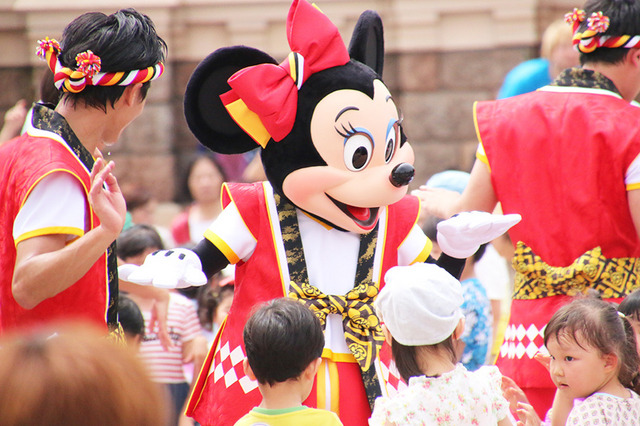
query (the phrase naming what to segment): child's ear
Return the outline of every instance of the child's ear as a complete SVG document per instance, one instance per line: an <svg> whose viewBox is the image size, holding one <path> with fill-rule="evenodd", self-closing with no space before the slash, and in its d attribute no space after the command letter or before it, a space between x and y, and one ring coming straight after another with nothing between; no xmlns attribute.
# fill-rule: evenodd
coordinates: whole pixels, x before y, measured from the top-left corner
<svg viewBox="0 0 640 426"><path fill-rule="evenodd" d="M615 354L611 353L612 354L606 354L602 357L605 364L604 367L607 372L616 370L618 365L618 358Z"/></svg>
<svg viewBox="0 0 640 426"><path fill-rule="evenodd" d="M381 325L381 328L383 332L385 339L385 341L390 347L392 343L392 338L391 334L389 330L383 322Z"/></svg>
<svg viewBox="0 0 640 426"><path fill-rule="evenodd" d="M322 361L322 358L317 358L316 360L312 361L302 373L305 378L312 381L317 373L319 368Z"/></svg>
<svg viewBox="0 0 640 426"><path fill-rule="evenodd" d="M453 337L455 340L460 339L464 331L465 323L465 319L463 316L459 321L459 322L455 329L454 328Z"/></svg>
<svg viewBox="0 0 640 426"><path fill-rule="evenodd" d="M246 357L243 361L243 369L245 374L252 380L256 380L256 377L250 366L247 358Z"/></svg>

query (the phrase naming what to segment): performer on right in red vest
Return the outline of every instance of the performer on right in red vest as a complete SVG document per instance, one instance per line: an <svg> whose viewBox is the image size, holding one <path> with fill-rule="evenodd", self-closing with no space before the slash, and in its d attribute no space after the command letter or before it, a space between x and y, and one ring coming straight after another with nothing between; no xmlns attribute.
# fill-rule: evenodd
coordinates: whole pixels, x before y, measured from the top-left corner
<svg viewBox="0 0 640 426"><path fill-rule="evenodd" d="M503 375L512 377L523 390L542 418L550 406L556 389L547 372L533 357L543 346L543 330L552 314L576 294L595 288L607 300L618 301L638 286L640 242L638 237L640 226L640 109L633 100L640 91L640 0L589 0L582 10L576 9L566 15L566 22L574 28L573 44L580 52L581 66L563 71L555 81L535 92L501 100L475 103L473 113L479 145L469 184L462 195L442 190L422 188L416 193L429 213L445 218L462 211L473 210L493 211L499 201L505 213L521 213L522 221L508 232L516 249L513 264L516 271L514 298L509 323L497 362Z"/></svg>

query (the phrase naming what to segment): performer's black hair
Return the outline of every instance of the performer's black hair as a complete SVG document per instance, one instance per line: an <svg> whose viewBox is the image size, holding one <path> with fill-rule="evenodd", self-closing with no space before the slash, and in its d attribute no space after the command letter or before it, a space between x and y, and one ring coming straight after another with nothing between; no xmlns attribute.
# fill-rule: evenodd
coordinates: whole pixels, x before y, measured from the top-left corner
<svg viewBox="0 0 640 426"><path fill-rule="evenodd" d="M63 31L59 59L63 66L76 69L76 54L89 50L101 58L101 72L117 72L143 69L164 61L167 49L165 41L157 35L154 25L149 17L130 8L120 10L110 15L98 12L85 13L72 21ZM88 86L78 93L64 93L61 97L75 105L80 99L88 106L106 110L108 101L112 106L122 95L126 86ZM151 82L145 82L141 93L144 99Z"/></svg>
<svg viewBox="0 0 640 426"><path fill-rule="evenodd" d="M582 32L587 29L588 19L592 13L602 12L604 16L609 17L609 27L603 34L609 36L618 36L627 35L631 36L640 35L640 1L634 0L588 0L584 6L586 17L577 31ZM631 50L627 48L620 47L618 48L597 48L593 52L580 54L580 64L599 62L615 64L621 62Z"/></svg>

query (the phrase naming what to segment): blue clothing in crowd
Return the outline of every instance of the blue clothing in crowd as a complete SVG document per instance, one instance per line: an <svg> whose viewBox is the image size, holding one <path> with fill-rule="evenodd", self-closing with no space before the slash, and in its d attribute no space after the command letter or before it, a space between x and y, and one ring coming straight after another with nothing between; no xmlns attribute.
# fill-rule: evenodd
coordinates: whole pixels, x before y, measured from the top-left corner
<svg viewBox="0 0 640 426"><path fill-rule="evenodd" d="M532 92L550 83L551 79L549 72L549 60L542 58L536 58L521 63L515 67L507 74L496 98L501 99L514 96L525 93Z"/></svg>

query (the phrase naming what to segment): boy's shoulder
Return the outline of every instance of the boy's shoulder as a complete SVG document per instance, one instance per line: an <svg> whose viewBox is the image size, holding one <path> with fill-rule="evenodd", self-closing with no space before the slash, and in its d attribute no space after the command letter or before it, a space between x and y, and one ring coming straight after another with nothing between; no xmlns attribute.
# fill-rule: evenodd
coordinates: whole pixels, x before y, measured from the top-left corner
<svg viewBox="0 0 640 426"><path fill-rule="evenodd" d="M273 410L255 407L248 413L236 422L235 426L300 426L314 426L319 425L338 426L342 424L337 415L330 411L322 409L312 408L303 406L293 408Z"/></svg>

